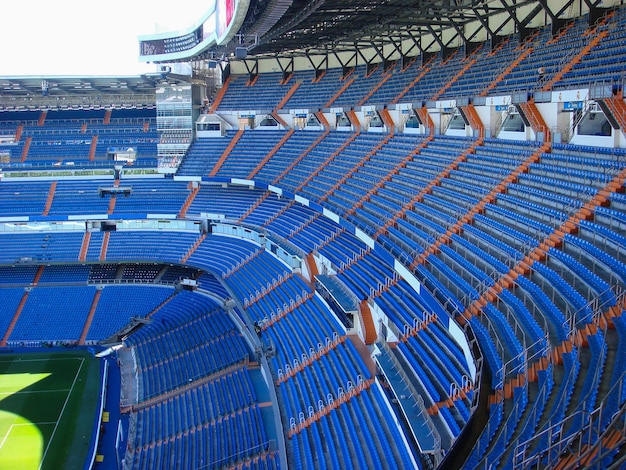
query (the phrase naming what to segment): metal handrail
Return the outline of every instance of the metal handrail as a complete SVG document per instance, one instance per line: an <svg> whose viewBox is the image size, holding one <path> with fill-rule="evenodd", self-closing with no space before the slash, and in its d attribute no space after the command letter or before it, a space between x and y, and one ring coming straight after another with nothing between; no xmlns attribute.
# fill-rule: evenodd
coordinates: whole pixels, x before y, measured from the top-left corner
<svg viewBox="0 0 626 470"><path fill-rule="evenodd" d="M607 400L613 393L617 393L617 402L621 403L626 392L624 384L626 372L624 372L605 395L600 405L595 409L589 412L582 410L561 420L526 440L517 444L514 463L515 468L530 468L534 465L538 465L544 455L535 455L526 457L526 450L546 435L552 436L556 435L562 437L556 442L551 438L550 452L558 459L560 455L568 449L578 456L577 461L580 462L585 457L597 452L598 448L603 446L601 437L611 430L612 424L617 423L620 418L626 416L626 404L622 404L620 408L611 416L611 421L605 429L601 429L604 414L608 405ZM587 418L584 426L572 436L568 437L563 435L569 423L577 417L578 413ZM596 457L597 461L602 461L602 455Z"/></svg>
<svg viewBox="0 0 626 470"><path fill-rule="evenodd" d="M403 382L410 391L412 396L415 397L415 401L420 410L420 414L424 415L426 424L429 430L433 434L435 456L439 456L441 460L441 437L427 411L422 397L412 383L406 372L393 353L386 342L382 343L382 347L391 361L394 365ZM438 464L440 460L436 463Z"/></svg>

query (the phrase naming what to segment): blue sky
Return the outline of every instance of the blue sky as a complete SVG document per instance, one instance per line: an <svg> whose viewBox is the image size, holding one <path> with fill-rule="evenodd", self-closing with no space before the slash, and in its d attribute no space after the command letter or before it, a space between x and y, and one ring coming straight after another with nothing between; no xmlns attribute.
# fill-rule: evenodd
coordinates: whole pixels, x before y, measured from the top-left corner
<svg viewBox="0 0 626 470"><path fill-rule="evenodd" d="M155 71L155 65L138 62L138 36L158 32L179 30L194 23L208 7L211 0L109 0L101 2L91 2L83 0L14 0L3 16L0 28L0 76L32 75L37 76L70 75L134 75Z"/></svg>

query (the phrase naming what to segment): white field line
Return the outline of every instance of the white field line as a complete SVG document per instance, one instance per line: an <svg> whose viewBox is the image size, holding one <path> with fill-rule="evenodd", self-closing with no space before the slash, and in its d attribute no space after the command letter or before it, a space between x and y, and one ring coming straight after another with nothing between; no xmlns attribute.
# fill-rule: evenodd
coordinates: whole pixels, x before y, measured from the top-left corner
<svg viewBox="0 0 626 470"><path fill-rule="evenodd" d="M13 427L22 426L27 426L36 425L34 426L43 425L49 425L57 423L55 422L40 422L32 423L34 422L30 422L26 423L16 423L12 424L0 444L0 449L2 448L6 441L13 428Z"/></svg>
<svg viewBox="0 0 626 470"><path fill-rule="evenodd" d="M2 448L6 441L14 425L12 424L9 428L9 429L3 439L1 443L0 444L0 449Z"/></svg>
<svg viewBox="0 0 626 470"><path fill-rule="evenodd" d="M52 442L61 419L72 392L81 370L84 363L84 358L81 358L81 362L68 393L65 401L61 411L57 420L51 436L44 452L38 469L41 470L44 461L50 446Z"/></svg>

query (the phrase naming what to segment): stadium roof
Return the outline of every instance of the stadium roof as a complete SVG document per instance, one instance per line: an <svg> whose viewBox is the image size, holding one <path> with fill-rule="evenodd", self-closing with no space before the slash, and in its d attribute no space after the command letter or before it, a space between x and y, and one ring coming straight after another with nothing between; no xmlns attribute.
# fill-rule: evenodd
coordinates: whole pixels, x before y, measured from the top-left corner
<svg viewBox="0 0 626 470"><path fill-rule="evenodd" d="M146 74L138 76L0 76L0 110L25 109L105 108L112 106L131 107L153 107L155 103L155 90L161 79L160 74ZM168 74L168 82L178 79L174 74ZM184 81L190 79L183 76Z"/></svg>
<svg viewBox="0 0 626 470"><path fill-rule="evenodd" d="M161 73L151 73L138 76L0 76L0 110L28 108L85 108L117 106L146 107L153 107L155 103L155 89L164 82L165 78ZM167 84L193 81L193 77L172 73L167 73Z"/></svg>
<svg viewBox="0 0 626 470"><path fill-rule="evenodd" d="M283 56L311 55L356 51L366 48L374 48L380 51L390 46L405 56L407 40L413 50L411 55L417 55L430 50L443 50L471 42L478 42L514 31L524 34L529 29L540 24L551 23L555 31L563 25L574 9L578 11L581 2L542 0L272 0L266 2L259 0L256 5L252 1L251 10L262 4L267 4L265 12L283 12L271 27L265 27L260 32L254 29L262 22L267 25L267 17L262 17L246 32L243 27L238 39L243 43L248 33L253 33L255 42L247 45L249 53L258 56L268 55ZM587 9L593 12L602 0L584 0Z"/></svg>
<svg viewBox="0 0 626 470"><path fill-rule="evenodd" d="M42 82L46 82L48 96L61 95L90 95L96 92L107 94L111 93L124 94L137 94L154 93L154 80L145 76L129 76L125 77L103 76L51 76L47 77L39 76L14 76L10 77L0 77L0 95L21 96L42 95Z"/></svg>

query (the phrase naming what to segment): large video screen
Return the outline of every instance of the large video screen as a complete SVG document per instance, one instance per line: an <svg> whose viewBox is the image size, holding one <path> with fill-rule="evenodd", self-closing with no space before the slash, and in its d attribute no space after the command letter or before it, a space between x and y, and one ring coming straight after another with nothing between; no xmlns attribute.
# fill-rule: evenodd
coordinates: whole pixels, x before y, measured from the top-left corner
<svg viewBox="0 0 626 470"><path fill-rule="evenodd" d="M222 38L228 31L233 22L236 4L236 0L218 0L217 7L218 16L217 27L216 29L217 33L218 40Z"/></svg>
<svg viewBox="0 0 626 470"><path fill-rule="evenodd" d="M234 36L243 21L249 5L249 0L217 0L212 8L206 12L206 17L201 25L186 33L173 35L161 34L140 37L139 43L140 47L140 60L152 61L154 60L177 59L190 57L213 45L226 43ZM156 56L168 56L162 58Z"/></svg>
<svg viewBox="0 0 626 470"><path fill-rule="evenodd" d="M202 28L197 28L196 30L190 33L180 36L158 39L143 41L140 42L140 55L153 55L166 54L185 51L193 48L202 42L204 36Z"/></svg>

